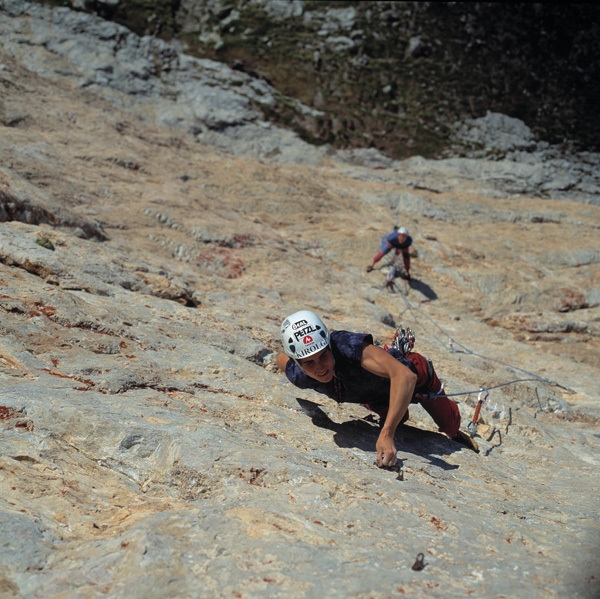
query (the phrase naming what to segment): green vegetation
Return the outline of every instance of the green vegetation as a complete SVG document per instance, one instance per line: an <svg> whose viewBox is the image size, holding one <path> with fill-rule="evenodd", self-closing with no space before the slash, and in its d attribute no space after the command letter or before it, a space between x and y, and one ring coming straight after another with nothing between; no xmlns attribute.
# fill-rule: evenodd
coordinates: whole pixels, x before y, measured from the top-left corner
<svg viewBox="0 0 600 599"><path fill-rule="evenodd" d="M43 236L44 237L40 237L36 238L35 243L47 249L54 251L55 247L52 241L47 237Z"/></svg>
<svg viewBox="0 0 600 599"><path fill-rule="evenodd" d="M374 147L397 159L419 154L428 157L440 156L447 146L453 122L485 115L488 110L522 119L538 138L556 144L569 139L578 150L599 151L600 112L598 106L600 71L600 4L464 2L367 2L305 1L303 17L271 18L260 6L241 0L225 4L203 0L186 3L182 0L133 0L112 5L89 0L86 7L141 34L151 33L167 39L178 37L190 54L217 60L266 80L281 92L325 113L322 118L300 118L282 101L267 117L292 128L312 143L329 143L336 147ZM319 33L328 9L354 8L354 27ZM329 37L347 37L346 49L336 49Z"/></svg>

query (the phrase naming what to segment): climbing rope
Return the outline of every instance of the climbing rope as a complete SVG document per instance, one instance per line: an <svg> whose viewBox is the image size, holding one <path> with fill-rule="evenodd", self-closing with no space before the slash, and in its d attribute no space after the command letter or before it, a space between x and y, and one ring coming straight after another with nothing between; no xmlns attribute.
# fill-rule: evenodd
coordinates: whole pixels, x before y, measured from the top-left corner
<svg viewBox="0 0 600 599"><path fill-rule="evenodd" d="M498 384L477 389L449 394L444 392L443 387L432 399L443 394L447 397L453 397L477 394L478 398L473 417L467 426L467 430L472 438L477 432L479 418L482 407L489 397L490 390L523 382L534 381L572 391L558 383L504 361L475 352L457 341L447 334L437 322L422 310L412 305L408 298L408 292L410 288L407 283L406 293L400 289L407 308L400 312L401 319L408 310L416 312L424 317L443 335L449 340L449 346L441 342L450 353L461 353L499 364L509 369L528 375L528 378L517 378ZM439 340L438 336L434 335L434 339Z"/></svg>
<svg viewBox="0 0 600 599"><path fill-rule="evenodd" d="M400 314L401 317L408 309L417 312L423 316L441 333L448 338L449 348L442 342L442 344L450 353L460 353L476 357L499 364L512 370L520 372L529 376L530 378L515 379L510 381L486 388L488 390L505 386L517 383L535 380L570 391L571 390L557 383L539 375L504 361L475 352L453 338L434 320L427 314L410 303L406 293L402 292L402 295L407 307ZM480 392L479 390L453 394L454 395L469 395ZM438 340L438 338L434 336L434 339ZM456 349L457 346L462 349Z"/></svg>

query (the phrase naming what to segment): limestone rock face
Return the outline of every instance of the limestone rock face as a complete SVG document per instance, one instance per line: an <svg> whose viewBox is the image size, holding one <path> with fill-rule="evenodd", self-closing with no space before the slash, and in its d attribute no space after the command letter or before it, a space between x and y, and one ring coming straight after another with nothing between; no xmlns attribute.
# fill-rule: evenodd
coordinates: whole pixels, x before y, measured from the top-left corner
<svg viewBox="0 0 600 599"><path fill-rule="evenodd" d="M254 122L282 152L260 153L207 144L193 131L154 117L173 109L173 98L159 95L146 115L143 102L115 87L85 84L80 69L103 69L81 58L88 50L57 26L49 43L48 23L77 17L59 12L6 1L0 8L0 597L464 597L470 595L593 598L600 594L598 500L600 496L599 361L600 209L591 183L585 198L564 186L540 199L536 185L550 182L528 171L529 189L514 173L528 166L515 155L493 164L484 159L395 162L370 154L327 154L274 127ZM484 400L476 433L479 455L440 434L421 406L410 406L410 420L396 431L399 468L385 471L374 466L378 419L360 405L342 404L292 387L274 365L283 317L303 307L317 311L331 328L370 332L379 344L390 343L396 325L409 325L417 336L416 349L432 359L448 393L458 402L465 429L479 400ZM383 236L399 223L413 234L411 283L398 279L391 290L384 287L388 265L365 272ZM96 34L99 61L104 38L113 39L114 25L107 23L105 35ZM598 177L598 162L588 155L585 173ZM140 66L140 85L159 85ZM123 48L144 45L123 34ZM222 92L217 84L207 102ZM412 568L421 553L423 568Z"/></svg>

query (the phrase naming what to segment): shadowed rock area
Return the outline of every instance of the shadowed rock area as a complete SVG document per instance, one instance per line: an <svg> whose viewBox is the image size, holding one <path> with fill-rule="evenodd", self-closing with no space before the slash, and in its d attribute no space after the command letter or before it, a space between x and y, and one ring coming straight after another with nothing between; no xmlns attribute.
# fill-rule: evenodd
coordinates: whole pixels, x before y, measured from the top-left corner
<svg viewBox="0 0 600 599"><path fill-rule="evenodd" d="M174 48L91 16L14 1L0 1L0 597L110 597L484 597L597 598L600 594L600 461L599 344L600 259L597 155L563 156L529 137L526 127L495 114L465 125L464 139L476 140L481 157L394 161L376 152L315 148L264 120L244 99L254 92L247 75L178 54ZM371 332L378 343L388 343L400 322L416 331L416 349L432 359L447 391L458 402L465 427L485 397L476 437L479 455L444 437L417 404L395 436L401 470L381 470L374 465L378 418L359 405L342 404L292 387L274 366L280 322L301 307L316 310L332 328ZM392 291L384 286L388 265L367 274L365 268L394 224L406 225L414 237L411 284L398 278ZM490 160L482 149L495 144L481 130L496 131L502 160ZM277 93L264 84L261 98ZM157 68L167 56L173 68ZM420 553L425 567L412 569Z"/></svg>

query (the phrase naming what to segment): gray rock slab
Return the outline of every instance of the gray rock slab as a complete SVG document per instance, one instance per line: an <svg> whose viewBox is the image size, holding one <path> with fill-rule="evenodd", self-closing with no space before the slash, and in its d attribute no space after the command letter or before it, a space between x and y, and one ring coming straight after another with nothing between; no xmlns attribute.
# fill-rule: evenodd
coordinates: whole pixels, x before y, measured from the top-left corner
<svg viewBox="0 0 600 599"><path fill-rule="evenodd" d="M598 597L599 524L598 271L598 206L566 196L535 197L548 172L511 154L499 164L476 158L389 164L372 153L314 162L281 133L279 146L259 133L270 128L247 113L224 129L187 130L140 118L154 92L155 107L167 111L162 91L186 96L174 81L189 78L215 89L244 88L243 99L223 106L234 111L271 93L215 65L189 61L155 40L141 39L89 15L7 0L0 3L0 86L3 91L0 124L0 542L0 596L5 597L415 597L521 597ZM303 306L318 311L331 328L370 332L378 344L389 343L399 322L415 329L418 350L431 357L466 426L480 397L488 393L476 431L479 455L440 434L423 408L411 404L409 420L395 434L401 469L383 470L374 466L378 419L359 404L343 404L291 386L273 364L282 318ZM385 288L385 268L365 271L383 236L397 222L413 233L411 285L401 281L393 294ZM173 71L158 82L147 57L154 51ZM326 17L340 29L351 20L351 10ZM583 171L576 160L549 168ZM213 146L197 143L207 131L214 135ZM230 134L233 151L217 139ZM510 187L528 190L526 195L509 194ZM131 96L116 88L131 82ZM425 568L412 569L420 553ZM594 174L594 156L585 166Z"/></svg>

